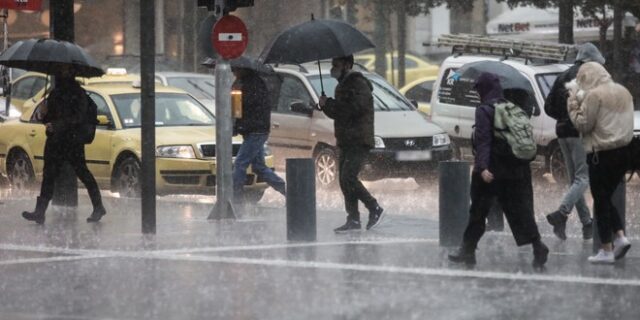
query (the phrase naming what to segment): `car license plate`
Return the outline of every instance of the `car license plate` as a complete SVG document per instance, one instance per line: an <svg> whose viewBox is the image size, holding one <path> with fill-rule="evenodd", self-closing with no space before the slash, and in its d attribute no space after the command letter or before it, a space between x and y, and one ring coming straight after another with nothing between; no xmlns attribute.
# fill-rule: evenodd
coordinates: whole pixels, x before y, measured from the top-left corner
<svg viewBox="0 0 640 320"><path fill-rule="evenodd" d="M418 161L431 160L432 157L430 149L425 151L400 151L396 153L396 160L399 161Z"/></svg>

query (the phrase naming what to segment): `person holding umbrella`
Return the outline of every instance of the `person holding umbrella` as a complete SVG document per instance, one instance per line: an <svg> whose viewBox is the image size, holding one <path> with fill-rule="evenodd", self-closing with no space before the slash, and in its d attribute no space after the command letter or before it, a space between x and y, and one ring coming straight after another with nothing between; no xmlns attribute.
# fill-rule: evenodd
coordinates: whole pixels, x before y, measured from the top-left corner
<svg viewBox="0 0 640 320"><path fill-rule="evenodd" d="M346 223L333 231L338 233L361 229L358 201L362 201L369 212L369 218L366 229L370 230L380 224L384 215L384 211L377 201L362 184L358 178L361 169L370 151L374 146L374 115L372 85L361 73L352 70L354 62L353 54L345 57L333 58L332 63L331 76L336 78L339 82L335 90L335 99L322 95L319 100L320 109L329 117L334 120L334 131L339 151L339 182L344 198L347 215Z"/></svg>
<svg viewBox="0 0 640 320"><path fill-rule="evenodd" d="M95 123L96 119L87 119L87 113L90 98L75 80L75 76L86 77L99 77L105 73L100 67L84 49L74 43L50 39L30 39L19 41L0 54L0 65L32 71L55 75L56 83L48 98L42 105L42 120L46 127L47 138L45 144L43 178L40 195L37 199L35 210L30 212L25 211L21 215L26 219L41 224L45 222L45 212L53 195L54 185L64 161L68 161L74 169L78 177L85 185L90 195L93 206L93 212L86 222L97 222L106 213L96 181L86 165L83 136L85 132L83 124Z"/></svg>
<svg viewBox="0 0 640 320"><path fill-rule="evenodd" d="M476 79L474 87L481 99L481 103L476 109L473 145L475 156L471 185L471 203L469 219L460 248L448 256L449 260L455 263L464 263L468 265L476 265L475 249L485 230L485 222L494 199L496 196L505 213L517 245L521 246L531 244L533 248L533 266L537 269L542 268L547 260L549 249L541 240L534 216L533 203L533 192L529 162L520 159L510 143L500 134L496 124L499 104L514 106L512 102L505 100L500 78L492 73L484 72ZM535 147L532 154L535 158Z"/></svg>
<svg viewBox="0 0 640 320"><path fill-rule="evenodd" d="M55 182L65 161L72 166L77 176L83 183L87 189L93 206L93 213L87 218L87 222L97 222L107 213L102 203L101 194L95 179L86 164L84 144L79 138L82 129L81 125L90 121L87 117L88 111L89 97L76 80L71 66L59 66L54 73L56 81L55 86L44 103L45 110L42 110L42 122L46 127L47 138L45 143L43 177L40 194L37 200L35 211L29 212L23 211L22 215L26 220L33 221L39 224L43 224L45 220L45 213L49 203L53 196Z"/></svg>
<svg viewBox="0 0 640 320"><path fill-rule="evenodd" d="M235 89L242 91L242 104L243 108L242 117L236 120L234 124L234 132L243 136L243 141L235 160L233 174L234 199L239 202L243 202L243 189L246 178L246 170L250 164L253 172L283 196L286 192L285 182L270 169L266 165L264 160L265 154L264 146L269 137L271 116L271 107L269 103L267 87L259 74L260 70L260 64L246 57L240 57L230 62L236 80L232 86Z"/></svg>

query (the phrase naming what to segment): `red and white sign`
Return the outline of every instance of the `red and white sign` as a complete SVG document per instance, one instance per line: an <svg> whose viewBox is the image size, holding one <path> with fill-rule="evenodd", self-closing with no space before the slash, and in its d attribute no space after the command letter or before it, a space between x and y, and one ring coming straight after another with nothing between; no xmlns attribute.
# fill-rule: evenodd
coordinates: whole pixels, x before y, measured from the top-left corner
<svg viewBox="0 0 640 320"><path fill-rule="evenodd" d="M41 10L42 6L42 0L0 0L0 8L4 9L21 10L33 11L37 11Z"/></svg>
<svg viewBox="0 0 640 320"><path fill-rule="evenodd" d="M223 59L234 59L240 57L246 49L248 42L248 32L246 26L240 18L231 15L224 16L214 25L211 36L211 40L216 51Z"/></svg>

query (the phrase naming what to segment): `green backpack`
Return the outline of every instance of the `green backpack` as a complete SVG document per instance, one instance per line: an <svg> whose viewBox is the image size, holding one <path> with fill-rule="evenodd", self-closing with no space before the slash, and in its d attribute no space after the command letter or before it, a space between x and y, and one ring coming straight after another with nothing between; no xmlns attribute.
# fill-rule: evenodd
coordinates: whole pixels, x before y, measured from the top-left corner
<svg viewBox="0 0 640 320"><path fill-rule="evenodd" d="M506 100L500 100L494 104L495 113L494 118L494 137L505 140L510 147L512 155L517 159L529 162L535 159L537 152L537 146L533 136L533 128L530 122L530 118L524 110L518 106Z"/></svg>

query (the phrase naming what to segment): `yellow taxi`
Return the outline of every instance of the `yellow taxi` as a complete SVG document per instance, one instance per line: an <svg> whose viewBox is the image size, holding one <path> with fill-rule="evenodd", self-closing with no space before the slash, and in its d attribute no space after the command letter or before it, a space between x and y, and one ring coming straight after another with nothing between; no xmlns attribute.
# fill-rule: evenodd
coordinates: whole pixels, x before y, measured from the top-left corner
<svg viewBox="0 0 640 320"><path fill-rule="evenodd" d="M409 53L405 55L406 59L405 66L405 83L409 83L426 76L438 76L439 66L431 64L419 56ZM386 57L387 73L385 76L386 80L393 85L397 87L399 84L398 65L398 53L396 50L393 54L393 69L391 62L392 54L387 52ZM375 62L376 58L374 53L367 53L354 56L354 61L371 71L375 71Z"/></svg>
<svg viewBox="0 0 640 320"><path fill-rule="evenodd" d="M408 84L399 90L399 92L412 102L416 106L418 110L426 114L427 115L431 115L431 109L430 105L431 97L433 90L433 85L437 79L437 75L435 76L429 76L418 79Z"/></svg>
<svg viewBox="0 0 640 320"><path fill-rule="evenodd" d="M45 85L50 90L51 82L51 78L47 79L47 75L42 73L34 72L27 72L11 82L11 103L17 107L18 111L23 112L25 108L25 103L29 102L34 103L40 100L44 94ZM140 76L127 74L126 69L114 68L110 68L105 75L101 77L87 78L76 77L77 81L84 85L101 84L107 85L110 84L129 84L135 81L140 81Z"/></svg>
<svg viewBox="0 0 640 320"><path fill-rule="evenodd" d="M156 85L156 168L157 191L159 195L179 193L213 194L216 185L215 136L215 116L193 97L180 89ZM98 106L98 125L94 142L85 146L87 163L101 188L117 192L124 197L139 197L140 193L141 123L141 95L139 86L128 84L112 85L88 85L83 87ZM41 101L26 109L19 119L8 120L0 125L0 174L8 177L15 189L27 188L42 180L43 154L45 140L45 127L39 120ZM247 201L258 202L267 186L248 170L245 186ZM241 137L233 137L233 155L237 155L241 142ZM273 157L268 150L265 160L267 166L273 168Z"/></svg>

